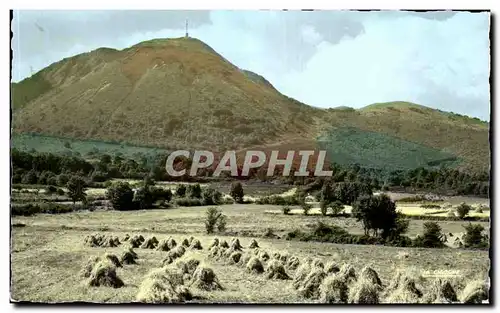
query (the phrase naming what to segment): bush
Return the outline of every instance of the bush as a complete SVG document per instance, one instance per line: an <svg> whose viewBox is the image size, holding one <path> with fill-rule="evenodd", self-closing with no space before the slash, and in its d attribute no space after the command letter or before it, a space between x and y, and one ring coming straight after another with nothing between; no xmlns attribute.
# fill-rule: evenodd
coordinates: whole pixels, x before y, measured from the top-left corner
<svg viewBox="0 0 500 313"><path fill-rule="evenodd" d="M56 193L58 189L54 186L51 185L47 187L46 190L47 193Z"/></svg>
<svg viewBox="0 0 500 313"><path fill-rule="evenodd" d="M222 213L220 209L216 207L211 207L207 209L206 214L206 219L205 224L206 232L209 234L213 233L214 231L215 226L219 224L221 219L225 219L226 217ZM226 225L225 221L224 220L223 223L222 221L224 230Z"/></svg>
<svg viewBox="0 0 500 313"><path fill-rule="evenodd" d="M330 204L331 210L332 208L332 213L334 216L340 214L344 209L344 205L339 201L334 201L334 202Z"/></svg>
<svg viewBox="0 0 500 313"><path fill-rule="evenodd" d="M457 214L460 219L464 219L468 214L471 210L472 209L470 205L468 205L465 203L461 203L456 209Z"/></svg>
<svg viewBox="0 0 500 313"><path fill-rule="evenodd" d="M417 236L414 241L414 246L419 247L435 248L439 248L444 247L445 237L442 233L441 227L435 222L425 222L423 226L424 226L424 232L423 237Z"/></svg>
<svg viewBox="0 0 500 313"><path fill-rule="evenodd" d="M441 207L440 205L434 204L424 204L420 205L421 208L428 209L440 209Z"/></svg>
<svg viewBox="0 0 500 313"><path fill-rule="evenodd" d="M212 188L207 188L203 191L202 195L203 201L205 205L218 205L222 203L222 194L218 191Z"/></svg>
<svg viewBox="0 0 500 313"><path fill-rule="evenodd" d="M86 184L83 178L77 176L73 176L68 182L66 186L68 190L68 196L72 199L74 205L76 201L85 201L86 199Z"/></svg>
<svg viewBox="0 0 500 313"><path fill-rule="evenodd" d="M304 202L303 202L301 206L303 210L304 215L308 215L310 210L312 207L312 205L308 203Z"/></svg>
<svg viewBox="0 0 500 313"><path fill-rule="evenodd" d="M230 196L234 199L236 203L243 203L244 193L244 191L241 183L239 182L233 182L231 185Z"/></svg>
<svg viewBox="0 0 500 313"><path fill-rule="evenodd" d="M283 214L288 215L290 214L291 208L288 206L284 206L283 209Z"/></svg>
<svg viewBox="0 0 500 313"><path fill-rule="evenodd" d="M189 185L187 189L188 196L191 198L196 198L201 199L202 197L202 192L200 184L191 184L193 185Z"/></svg>
<svg viewBox="0 0 500 313"><path fill-rule="evenodd" d="M483 235L484 227L479 224L473 224L469 223L469 225L463 226L466 232L463 238L463 243L464 247L469 248L487 248L489 245L489 239L487 235Z"/></svg>
<svg viewBox="0 0 500 313"><path fill-rule="evenodd" d="M180 186L179 184L176 190L176 196L181 197L185 197L187 188L186 187L184 184L180 184Z"/></svg>
<svg viewBox="0 0 500 313"><path fill-rule="evenodd" d="M263 205L261 204L270 205L298 205L300 204L297 198L293 196L285 196L285 197L277 195L270 195L272 196L267 196L257 199L255 203L258 204Z"/></svg>
<svg viewBox="0 0 500 313"><path fill-rule="evenodd" d="M63 196L61 195L65 195L65 193L63 189L62 188L58 188L56 192L58 193L56 194Z"/></svg>
<svg viewBox="0 0 500 313"><path fill-rule="evenodd" d="M189 207L198 206L202 206L204 205L203 200L194 198L180 198L175 200L176 205L180 206Z"/></svg>
<svg viewBox="0 0 500 313"><path fill-rule="evenodd" d="M374 196L362 196L354 203L352 213L353 215L358 221L362 221L365 233L365 235L369 235L369 230L373 230L374 235L378 237L378 231L382 229L382 237L386 238L390 235L396 226L396 220L397 216L395 203L385 194Z"/></svg>
<svg viewBox="0 0 500 313"><path fill-rule="evenodd" d="M153 202L160 200L166 201L167 202L171 201L172 197L172 192L170 189L166 189L159 187L151 187L151 189L150 190Z"/></svg>
<svg viewBox="0 0 500 313"><path fill-rule="evenodd" d="M133 201L134 193L129 184L125 182L119 182L112 185L107 189L106 195L107 199L111 202L112 207L116 210L122 211L127 210L133 210L134 208Z"/></svg>
<svg viewBox="0 0 500 313"><path fill-rule="evenodd" d="M226 229L227 219L225 215L221 215L221 216L218 221L216 225L217 225L217 230L220 232L225 232Z"/></svg>

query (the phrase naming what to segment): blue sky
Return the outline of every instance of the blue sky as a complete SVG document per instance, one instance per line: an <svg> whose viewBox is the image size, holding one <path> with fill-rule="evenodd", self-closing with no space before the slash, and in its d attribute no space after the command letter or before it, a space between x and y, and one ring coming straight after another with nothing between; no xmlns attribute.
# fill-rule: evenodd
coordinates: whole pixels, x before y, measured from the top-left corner
<svg viewBox="0 0 500 313"><path fill-rule="evenodd" d="M14 13L12 49L14 54L12 80L18 81L63 58L104 46L121 49L148 39L184 36L184 19L189 18L191 36L204 41L238 67L250 70L264 76L282 93L313 106L325 107L349 106L359 108L376 102L407 101L488 120L490 112L489 83L489 13L449 12L396 12L316 11L312 12L286 11L19 11Z"/></svg>

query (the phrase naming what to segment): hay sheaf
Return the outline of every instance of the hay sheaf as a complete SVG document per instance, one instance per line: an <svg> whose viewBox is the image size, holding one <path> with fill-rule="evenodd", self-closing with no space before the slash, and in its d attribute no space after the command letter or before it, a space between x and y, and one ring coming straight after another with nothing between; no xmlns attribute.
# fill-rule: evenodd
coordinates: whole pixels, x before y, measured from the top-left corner
<svg viewBox="0 0 500 313"><path fill-rule="evenodd" d="M137 255L132 249L128 249L128 250L123 251L121 255L120 260L122 264L137 264L136 260L138 259Z"/></svg>
<svg viewBox="0 0 500 313"><path fill-rule="evenodd" d="M307 298L315 299L319 298L320 294L319 288L323 281L327 275L322 269L313 266L311 272L307 276L300 287L299 286L298 292L302 297Z"/></svg>
<svg viewBox="0 0 500 313"><path fill-rule="evenodd" d="M338 265L335 261L331 261L327 262L324 268L324 270L327 274L338 273L340 271L340 267Z"/></svg>
<svg viewBox="0 0 500 313"><path fill-rule="evenodd" d="M324 263L319 259L314 259L311 264L314 267L324 269Z"/></svg>
<svg viewBox="0 0 500 313"><path fill-rule="evenodd" d="M100 261L101 261L101 257L95 256L94 257L90 257L84 265L84 266L80 272L80 274L81 276L86 278L90 277L91 272L95 265L96 264Z"/></svg>
<svg viewBox="0 0 500 313"><path fill-rule="evenodd" d="M161 251L168 251L166 252L170 251L169 244L168 246L168 241L166 239L162 239L158 244L156 248L156 250Z"/></svg>
<svg viewBox="0 0 500 313"><path fill-rule="evenodd" d="M196 270L193 275L191 286L199 289L208 291L219 290L224 290L220 283L214 271L210 268L204 265L200 265Z"/></svg>
<svg viewBox="0 0 500 313"><path fill-rule="evenodd" d="M386 295L384 302L389 303L419 303L423 295L423 293L417 288L416 284L417 278L410 275L410 274L402 272L397 272L395 276L385 291Z"/></svg>
<svg viewBox="0 0 500 313"><path fill-rule="evenodd" d="M193 239L190 244L190 249L193 250L202 250L203 248L200 241L197 239Z"/></svg>
<svg viewBox="0 0 500 313"><path fill-rule="evenodd" d="M242 253L238 251L236 251L231 253L228 259L230 264L238 264L242 256Z"/></svg>
<svg viewBox="0 0 500 313"><path fill-rule="evenodd" d="M371 278L363 277L363 276L349 289L349 298L348 303L365 304L379 304L379 299L380 285L374 284Z"/></svg>
<svg viewBox="0 0 500 313"><path fill-rule="evenodd" d="M252 257L252 255L248 253L244 253L240 258L239 262L236 264L239 266L246 266L246 265L248 262Z"/></svg>
<svg viewBox="0 0 500 313"><path fill-rule="evenodd" d="M102 260L95 264L89 276L88 285L93 287L97 287L101 286L117 288L124 286L124 282L117 276L116 272L116 268L110 261Z"/></svg>
<svg viewBox="0 0 500 313"><path fill-rule="evenodd" d="M155 249L159 242L155 236L152 236L144 241L140 247L140 248L145 249Z"/></svg>
<svg viewBox="0 0 500 313"><path fill-rule="evenodd" d="M339 276L334 274L330 274L324 279L319 288L320 298L320 303L347 303L348 299L348 294L349 290L347 285L345 281Z"/></svg>
<svg viewBox="0 0 500 313"><path fill-rule="evenodd" d="M452 285L449 280L446 279L436 278L429 289L424 295L422 299L422 303L449 303L458 302L458 298L456 293Z"/></svg>
<svg viewBox="0 0 500 313"><path fill-rule="evenodd" d="M187 248L188 246L189 248L190 243L189 245L189 240L186 238L184 238L181 243L181 245Z"/></svg>
<svg viewBox="0 0 500 313"><path fill-rule="evenodd" d="M174 262L174 266L178 268L183 274L187 274L192 275L200 264L200 260L199 260L195 258L189 258L185 260L183 260L179 259Z"/></svg>
<svg viewBox="0 0 500 313"><path fill-rule="evenodd" d="M348 284L352 283L352 282L356 281L357 277L354 267L347 263L344 263L337 274L338 275Z"/></svg>
<svg viewBox="0 0 500 313"><path fill-rule="evenodd" d="M311 265L307 262L303 262L297 269L294 276L292 285L295 289L299 289L309 273L310 273L312 269Z"/></svg>
<svg viewBox="0 0 500 313"><path fill-rule="evenodd" d="M101 243L100 244L101 247L117 247L121 244L118 238L119 237L115 237L109 236L107 237L105 237L100 240Z"/></svg>
<svg viewBox="0 0 500 313"><path fill-rule="evenodd" d="M258 242L254 239L253 238L250 244L249 244L248 248L252 249L257 248L259 248Z"/></svg>
<svg viewBox="0 0 500 313"><path fill-rule="evenodd" d="M128 241L130 239L130 235L129 234L125 234L125 235L122 239L122 241Z"/></svg>
<svg viewBox="0 0 500 313"><path fill-rule="evenodd" d="M145 303L180 303L192 299L191 292L182 284L184 283L183 276L177 269L173 269L168 267L157 269L151 271L146 275L139 288L139 291L136 297L137 301Z"/></svg>
<svg viewBox="0 0 500 313"><path fill-rule="evenodd" d="M167 241L168 248L171 250L175 248L177 245L176 241L172 238L169 238Z"/></svg>
<svg viewBox="0 0 500 313"><path fill-rule="evenodd" d="M229 248L229 244L224 240L222 240L219 245L221 248Z"/></svg>
<svg viewBox="0 0 500 313"><path fill-rule="evenodd" d="M90 247L99 247L100 245L99 240L93 235L89 235L84 238L84 245Z"/></svg>
<svg viewBox="0 0 500 313"><path fill-rule="evenodd" d="M362 270L359 277L375 285L381 286L382 284L378 274L375 270L368 266L365 266Z"/></svg>
<svg viewBox="0 0 500 313"><path fill-rule="evenodd" d="M132 248L137 248L141 246L141 245L144 241L144 237L141 235L134 235L128 240L129 244Z"/></svg>
<svg viewBox="0 0 500 313"><path fill-rule="evenodd" d="M261 252L260 250L259 257L262 261L267 262L270 258L269 254L265 251L262 250Z"/></svg>
<svg viewBox="0 0 500 313"><path fill-rule="evenodd" d="M219 245L219 240L218 238L214 238L211 243L210 242L209 249L210 249L214 247L218 247Z"/></svg>
<svg viewBox="0 0 500 313"><path fill-rule="evenodd" d="M231 241L230 245L230 249L232 249L234 251L242 251L243 248L238 238L233 238Z"/></svg>
<svg viewBox="0 0 500 313"><path fill-rule="evenodd" d="M300 265L300 261L298 257L293 256L291 257L290 257L287 263L286 267L290 270L296 270Z"/></svg>
<svg viewBox="0 0 500 313"><path fill-rule="evenodd" d="M481 280L476 280L469 282L463 290L460 297L460 302L467 304L478 304L484 301L489 300L489 293L488 295L489 288L486 282Z"/></svg>
<svg viewBox="0 0 500 313"><path fill-rule="evenodd" d="M209 249L208 257L209 256L211 258L216 258L218 256L219 252L219 250L220 250L218 246L214 246Z"/></svg>
<svg viewBox="0 0 500 313"><path fill-rule="evenodd" d="M116 255L110 253L106 253L104 256L104 258L108 260L114 265L117 267L122 267L122 265L119 259Z"/></svg>
<svg viewBox="0 0 500 313"><path fill-rule="evenodd" d="M260 274L264 272L264 268L262 262L256 257L251 257L246 265L246 268L248 272L256 274Z"/></svg>
<svg viewBox="0 0 500 313"><path fill-rule="evenodd" d="M280 261L276 260L272 260L268 265L265 272L267 278L269 279L273 279L286 280L290 279L289 275L287 274L283 265Z"/></svg>

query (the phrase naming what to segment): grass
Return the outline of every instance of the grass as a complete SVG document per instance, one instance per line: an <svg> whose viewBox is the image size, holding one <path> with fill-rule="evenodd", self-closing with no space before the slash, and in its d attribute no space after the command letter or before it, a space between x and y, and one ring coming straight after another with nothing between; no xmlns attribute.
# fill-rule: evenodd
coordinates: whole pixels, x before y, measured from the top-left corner
<svg viewBox="0 0 500 313"><path fill-rule="evenodd" d="M110 303L134 301L144 278L151 270L160 267L166 252L150 249L133 249L138 254L137 265L125 265L117 270L117 274L126 285L120 288L102 287L90 287L76 277L79 271L90 257L95 257L110 253L118 255L124 250L123 246L112 248L90 248L82 244L84 236L95 231L65 230L57 230L32 226L27 226L13 230L12 273L12 299L49 302L72 301L93 301ZM301 258L313 257L323 262L335 258L354 265L356 272L360 272L367 262L378 273L383 284L387 286L393 275L394 268L414 268L419 271L455 269L463 277L483 277L488 267L488 257L487 252L478 251L418 249L404 249L388 247L339 245L316 243L289 242L280 240L258 239L261 250L285 253ZM266 279L265 275L247 274L244 267L231 266L231 271L226 263L207 258L208 252L206 248L203 250L187 252L180 260L196 257L213 270L224 290L212 291L205 291L194 288L189 288L199 302L236 302L283 303L312 302L299 296L289 281ZM203 247L207 247L214 237L196 233L195 238L199 239ZM146 235L163 239L168 236L162 233L151 232ZM114 231L105 233L122 238L126 232ZM171 236L179 242L188 236L176 234ZM240 238L243 247L247 247L251 238ZM406 252L409 257L402 259L398 256L398 252ZM216 236L229 242L230 236Z"/></svg>

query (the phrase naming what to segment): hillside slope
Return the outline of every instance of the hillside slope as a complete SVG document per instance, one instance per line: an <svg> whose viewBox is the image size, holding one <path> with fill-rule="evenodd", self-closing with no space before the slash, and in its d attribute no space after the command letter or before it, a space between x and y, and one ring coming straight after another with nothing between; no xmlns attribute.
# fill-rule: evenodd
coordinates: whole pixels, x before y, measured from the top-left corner
<svg viewBox="0 0 500 313"><path fill-rule="evenodd" d="M218 150L235 149L241 152L249 149L280 150L316 149L327 146L330 161L345 163L363 163L369 166L382 166L391 167L396 159L411 159L417 162L398 162L401 166L440 165L441 160L449 160L463 168L489 169L489 124L473 119L405 102L374 104L358 110L340 106L330 109L313 108L280 93L261 75L237 68L203 42L193 38L152 39L123 50L102 48L62 60L49 66L31 77L12 85L13 133L33 133L90 141L97 140L171 149L202 149Z"/></svg>

